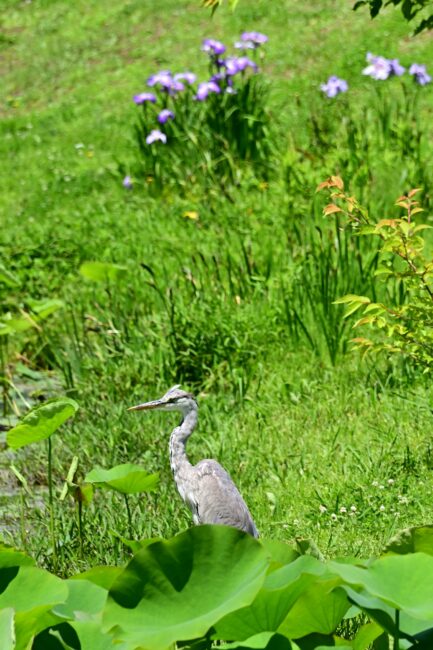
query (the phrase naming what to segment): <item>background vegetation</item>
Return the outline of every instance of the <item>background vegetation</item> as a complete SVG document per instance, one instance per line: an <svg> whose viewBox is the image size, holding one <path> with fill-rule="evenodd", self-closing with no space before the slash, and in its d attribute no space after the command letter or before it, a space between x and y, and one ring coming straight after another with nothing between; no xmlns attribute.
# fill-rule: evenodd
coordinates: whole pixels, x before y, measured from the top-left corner
<svg viewBox="0 0 433 650"><path fill-rule="evenodd" d="M223 6L211 17L197 2L119 0L109 5L101 0L2 2L0 56L2 75L1 120L1 283L2 425L6 430L37 401L60 393L74 399L81 408L57 435L52 465L58 540L57 570L63 575L101 563L121 563L130 553L117 535L129 536L128 518L118 494L100 490L83 510L84 548L82 553L73 499L58 500L74 455L78 457L77 482L97 464L106 468L125 463L141 464L149 473L160 472L158 492L129 498L134 538L173 535L190 525L190 516L175 493L167 453L171 416L138 417L125 409L139 400L158 397L172 384L181 383L200 396L201 426L189 444L191 458L217 457L238 484L264 537L285 540L312 537L326 556L346 554L365 557L378 552L398 529L430 520L432 483L431 386L425 374L403 357L385 356L363 360L350 352L353 320L343 318L344 307L332 303L348 292L402 305L405 299L404 282L384 283L376 276L378 241L357 238L334 216L322 216L327 197L315 191L320 181L337 173L375 219L396 214L395 198L417 186L428 224L431 201L432 121L431 87L417 88L410 77L378 82L362 75L367 51L399 59L404 66L432 61L433 45L428 31L412 40L400 11L385 10L373 24L365 10L353 13L351 3L242 2L234 14ZM192 69L205 80L208 60L197 54L203 37L216 37L228 44L252 28L270 36L262 68L271 128L267 177L239 163L240 175L220 182L198 180L181 189L165 185L161 193L136 172L139 153L136 138L137 110L131 96L146 89L145 79L160 68ZM1 456L1 533L6 542L23 546L50 569L54 564L49 525L45 442L15 451L5 447ZM330 101L319 89L332 73L349 81L349 92ZM122 187L123 176L135 172L133 190ZM29 489L11 470L11 462Z"/></svg>

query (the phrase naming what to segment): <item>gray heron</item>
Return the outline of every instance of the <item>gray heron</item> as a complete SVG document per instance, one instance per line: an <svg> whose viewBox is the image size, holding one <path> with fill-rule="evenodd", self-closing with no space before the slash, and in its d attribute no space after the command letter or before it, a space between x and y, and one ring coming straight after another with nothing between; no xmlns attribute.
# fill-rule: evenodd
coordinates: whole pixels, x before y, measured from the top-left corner
<svg viewBox="0 0 433 650"><path fill-rule="evenodd" d="M248 508L234 482L224 468L216 461L212 459L203 459L195 465L191 464L186 453L186 443L196 426L198 418L198 406L195 397L190 393L184 391L177 385L168 390L166 394L159 399L130 407L129 411L151 410L156 409L167 411L179 411L182 416L180 425L174 428L171 434L169 443L170 463L176 485L181 497L191 510L194 524L218 524L230 526L244 531L257 538L258 532Z"/></svg>

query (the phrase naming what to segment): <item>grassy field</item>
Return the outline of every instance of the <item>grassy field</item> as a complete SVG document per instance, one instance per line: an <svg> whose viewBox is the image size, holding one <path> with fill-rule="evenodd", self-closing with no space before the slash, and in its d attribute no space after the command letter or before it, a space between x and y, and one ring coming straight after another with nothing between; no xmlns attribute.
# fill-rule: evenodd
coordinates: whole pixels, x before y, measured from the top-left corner
<svg viewBox="0 0 433 650"><path fill-rule="evenodd" d="M136 538L174 534L190 525L190 516L176 493L169 468L168 437L177 416L130 414L125 409L140 400L157 398L176 382L198 393L201 410L199 428L189 443L191 459L218 458L241 488L263 536L285 540L311 537L326 556L376 554L398 529L430 521L432 484L431 385L423 375L398 359L361 360L350 351L351 324L331 302L347 292L398 298L399 287L384 287L374 275L377 252L321 216L325 198L315 194L316 185L331 174L340 173L350 188L378 217L392 214L395 198L417 184L423 187L422 203L431 206L432 92L428 85L415 95L394 78L381 87L361 74L367 51L398 59L405 65L432 61L433 43L428 32L412 40L399 12L389 11L372 23L366 12L352 13L351 2L242 1L234 14L223 7L213 17L196 2L118 0L32 1L3 0L0 26L1 110L1 261L19 280L19 287L2 288L3 314L29 308L31 300L60 299L65 305L38 328L2 341L5 428L41 395L68 394L80 403L79 415L54 438L56 495L62 573L96 564L122 561L128 553L115 534L128 535L125 508L119 496L98 492L85 514L86 554L80 558L73 502L57 500L73 456L78 455L81 476L94 467L133 461L162 474L157 494L130 499ZM131 96L144 90L146 77L160 68L192 69L205 78L206 58L198 52L203 37L215 37L230 43L245 29L256 29L270 36L263 65L272 124L273 171L266 183L251 172L236 186L202 188L200 181L179 194L171 187L160 197L139 184L130 192L121 187L123 176L135 167L138 151L134 131L137 112ZM49 567L52 555L47 540L45 447L43 443L13 453L5 448L1 456L1 532L5 542L23 545ZM85 261L110 262L126 268L118 281L97 283L86 280L78 271ZM351 94L331 102L322 96L318 87L333 73L347 79ZM9 469L11 461L27 479L33 495L26 496L25 521L20 525L19 487Z"/></svg>

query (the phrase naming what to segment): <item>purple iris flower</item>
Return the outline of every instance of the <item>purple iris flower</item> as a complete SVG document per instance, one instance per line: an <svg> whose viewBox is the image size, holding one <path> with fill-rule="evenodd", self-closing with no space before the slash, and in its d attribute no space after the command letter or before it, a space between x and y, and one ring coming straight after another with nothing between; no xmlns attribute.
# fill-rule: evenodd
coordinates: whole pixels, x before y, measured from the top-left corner
<svg viewBox="0 0 433 650"><path fill-rule="evenodd" d="M146 102L156 103L156 97L153 93L147 92L142 92L142 93L135 95L134 94L133 101L138 105L140 105Z"/></svg>
<svg viewBox="0 0 433 650"><path fill-rule="evenodd" d="M258 70L258 66L252 60L247 57L243 56L245 57L240 57L237 59L237 63L239 71L244 71L248 66L256 72Z"/></svg>
<svg viewBox="0 0 433 650"><path fill-rule="evenodd" d="M432 79L430 75L427 73L425 65L415 63L410 66L409 70L409 74L413 75L416 82L421 85L425 85L431 82Z"/></svg>
<svg viewBox="0 0 433 650"><path fill-rule="evenodd" d="M152 87L155 86L159 86L166 92L172 95L180 91L184 90L184 84L173 76L170 71L161 71L148 78L147 85Z"/></svg>
<svg viewBox="0 0 433 650"><path fill-rule="evenodd" d="M204 82L200 83L195 98L200 101L204 101L210 93L218 93L222 92L220 88L216 82L211 80L212 81Z"/></svg>
<svg viewBox="0 0 433 650"><path fill-rule="evenodd" d="M259 32L253 31L251 32L245 32L241 34L241 41L246 42L252 43L255 48L267 42L269 37Z"/></svg>
<svg viewBox="0 0 433 650"><path fill-rule="evenodd" d="M220 82L225 79L225 74L221 72L219 72L215 74L210 78L210 81L217 83Z"/></svg>
<svg viewBox="0 0 433 650"><path fill-rule="evenodd" d="M182 73L179 73L174 75L174 80L177 81L186 81L190 85L196 82L196 76L194 73L190 72L186 72Z"/></svg>
<svg viewBox="0 0 433 650"><path fill-rule="evenodd" d="M167 141L167 136L159 130L155 129L150 132L146 138L146 142L147 144L151 144L155 142L160 141L165 144Z"/></svg>
<svg viewBox="0 0 433 650"><path fill-rule="evenodd" d="M171 84L167 89L170 94L175 94L176 92L183 91L185 87L183 83L179 81L173 79Z"/></svg>
<svg viewBox="0 0 433 650"><path fill-rule="evenodd" d="M217 56L222 54L226 51L226 47L220 42L214 39L204 39L202 45L201 50L211 55Z"/></svg>
<svg viewBox="0 0 433 650"><path fill-rule="evenodd" d="M231 76L237 74L239 71L238 62L238 58L236 57L228 57L223 61L223 65L225 69L227 75Z"/></svg>
<svg viewBox="0 0 433 650"><path fill-rule="evenodd" d="M127 189L133 189L133 183L132 178L128 175L126 176L125 176L122 182L123 187Z"/></svg>
<svg viewBox="0 0 433 650"><path fill-rule="evenodd" d="M386 80L391 75L392 71L391 65L389 60L384 57L380 56L376 56L368 52L366 58L369 63L367 67L363 69L362 74L370 77L376 80Z"/></svg>
<svg viewBox="0 0 433 650"><path fill-rule="evenodd" d="M404 73L406 69L400 64L398 59L389 59L388 62L390 66L391 70L391 74L395 76L402 76Z"/></svg>
<svg viewBox="0 0 433 650"><path fill-rule="evenodd" d="M147 81L147 85L151 87L157 85L159 85L165 89L170 87L172 83L173 79L170 71L164 70L166 71L161 71L155 74L150 76Z"/></svg>
<svg viewBox="0 0 433 650"><path fill-rule="evenodd" d="M366 68L363 69L362 73L376 80L385 80L392 76L400 76L404 74L405 68L400 64L398 59L387 59L381 56L376 56L368 52L366 57L369 64Z"/></svg>
<svg viewBox="0 0 433 650"><path fill-rule="evenodd" d="M238 41L234 43L234 47L237 49L243 49L241 50L251 49L255 49L255 44L251 41Z"/></svg>
<svg viewBox="0 0 433 650"><path fill-rule="evenodd" d="M245 71L247 67L251 67L255 72L258 69L256 64L247 57L227 57L223 62L226 72L227 76L232 76L240 72Z"/></svg>
<svg viewBox="0 0 433 650"><path fill-rule="evenodd" d="M334 75L333 75L328 78L328 81L320 86L321 90L326 94L328 98L332 98L339 94L348 90L348 85L345 80L341 79Z"/></svg>
<svg viewBox="0 0 433 650"><path fill-rule="evenodd" d="M164 109L159 113L157 118L159 123L162 124L166 123L169 119L174 119L175 115L174 112L168 109Z"/></svg>

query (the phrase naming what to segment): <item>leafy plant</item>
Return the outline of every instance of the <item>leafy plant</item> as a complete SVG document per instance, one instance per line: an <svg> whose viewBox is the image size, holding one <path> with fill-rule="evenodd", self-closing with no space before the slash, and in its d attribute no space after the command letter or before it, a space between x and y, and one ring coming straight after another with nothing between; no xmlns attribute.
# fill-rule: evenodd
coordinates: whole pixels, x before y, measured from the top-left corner
<svg viewBox="0 0 433 650"><path fill-rule="evenodd" d="M11 406L9 396L10 391L14 386L11 375L8 371L9 343L10 339L16 340L22 334L28 332L42 332L42 327L41 323L48 317L65 306L61 300L53 299L36 300L29 297L24 298L25 305L23 305L23 298L20 293L21 283L19 277L0 263L0 302L1 306L0 313L0 378L3 394L3 415L6 415ZM25 343L21 341L19 351L25 347Z"/></svg>
<svg viewBox="0 0 433 650"><path fill-rule="evenodd" d="M8 649L43 648L56 637L62 649L91 650L117 645L124 650L132 650L138 646L156 650L165 650L169 645L209 648L229 639L224 648L304 650L320 650L331 645L354 650L388 647L391 639L395 650L413 644L413 648L427 649L432 639L433 600L431 590L433 575L433 547L428 546L429 554L418 552L388 555L368 561L348 558L324 562L310 556L299 556L283 542L259 541L235 529L222 526L199 526L168 540L154 540L138 550L125 567L96 567L84 573L62 580L32 565L31 559L9 548L0 548L0 629ZM344 619L352 621L356 632L350 636L336 633Z"/></svg>
<svg viewBox="0 0 433 650"><path fill-rule="evenodd" d="M59 498L63 502L67 495L70 494L74 500L77 508L77 520L81 559L83 559L84 555L83 517L83 505L88 505L91 503L93 496L93 485L90 483L83 482L78 479L78 457L74 456L69 469L63 489Z"/></svg>
<svg viewBox="0 0 433 650"><path fill-rule="evenodd" d="M366 209L359 205L355 198L345 193L342 179L333 176L319 186L319 189L329 189L332 202L324 208L325 215L343 214L358 236L377 237L381 240L381 261L376 273L382 276L388 281L400 283L406 299L400 304L388 305L382 302L374 302L368 297L349 294L338 299L335 303L347 305L346 318L357 311L362 311L362 317L355 322L354 327L369 325L384 336L377 342L365 337L356 337L353 341L357 347L367 352L383 352L402 353L412 359L426 371L430 371L433 364L433 290L431 282L433 275L433 261L424 257L425 239L421 233L432 226L414 221L415 215L423 211L414 197L421 190L415 189L397 199L396 206L405 211L402 216L382 219L376 222L370 216Z"/></svg>
<svg viewBox="0 0 433 650"><path fill-rule="evenodd" d="M47 440L47 474L49 494L50 527L54 567L57 568L57 546L54 517L53 483L52 476L52 447L51 436L71 417L75 415L79 407L75 401L69 398L62 397L53 399L35 408L25 415L23 419L13 428L7 432L7 444L14 450L42 440Z"/></svg>
<svg viewBox="0 0 433 650"><path fill-rule="evenodd" d="M95 485L101 488L115 491L123 495L127 512L130 538L134 538L131 512L129 504L128 495L144 492L150 492L155 490L159 481L159 473L149 474L140 467L130 463L126 463L107 470L100 467L95 468L88 473L85 478L85 482L91 485Z"/></svg>
<svg viewBox="0 0 433 650"><path fill-rule="evenodd" d="M242 163L249 163L260 177L266 177L271 164L270 121L266 107L267 99L267 89L259 74L257 62L241 52L242 56L227 56L225 45L213 39L204 39L202 49L209 54L209 80L201 82L195 88L196 75L190 72L175 74L163 71L149 77L148 84L153 92L143 92L133 97L141 112L136 129L137 138L143 163L142 170L133 177L126 176L123 185L130 190L136 180L160 193L166 186L173 185L190 192L190 187L198 182L208 185L210 181L224 189L226 182L239 182L242 172ZM238 45L254 56L258 47L267 41L267 37L256 32L243 34Z"/></svg>
<svg viewBox="0 0 433 650"><path fill-rule="evenodd" d="M355 10L362 6L368 5L372 19L377 16L383 8L390 5L399 6L404 17L407 21L411 21L418 16L419 13L433 5L432 0L357 0L354 5ZM422 19L415 29L415 35L427 29L431 29L433 26L433 13Z"/></svg>

